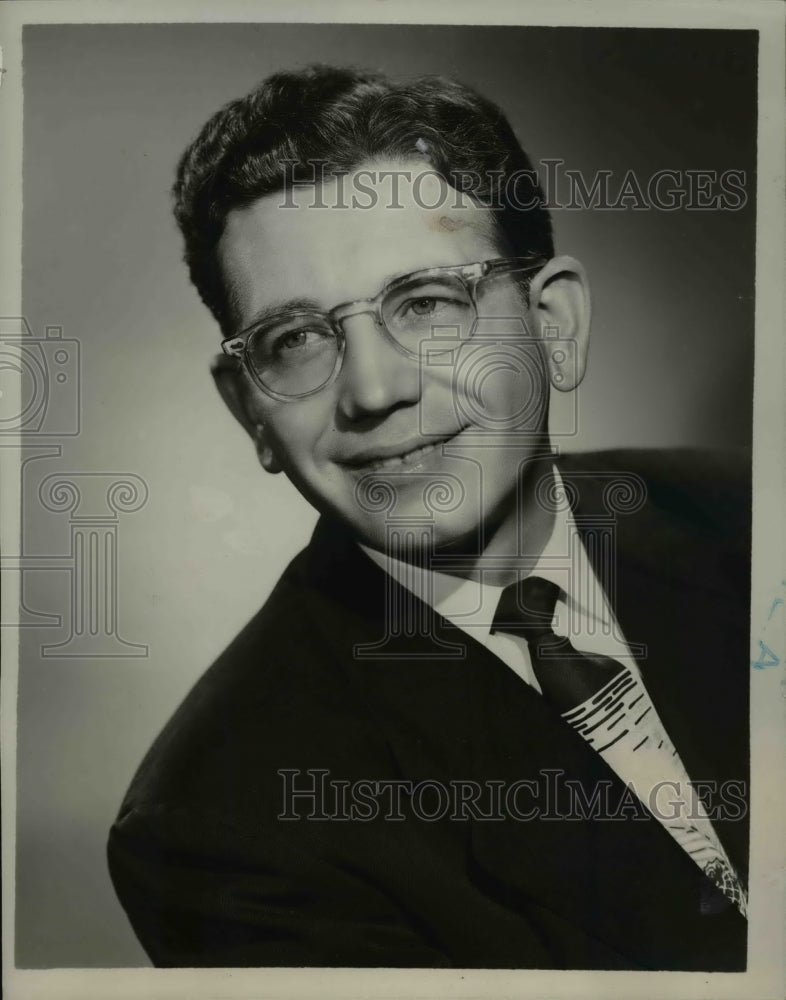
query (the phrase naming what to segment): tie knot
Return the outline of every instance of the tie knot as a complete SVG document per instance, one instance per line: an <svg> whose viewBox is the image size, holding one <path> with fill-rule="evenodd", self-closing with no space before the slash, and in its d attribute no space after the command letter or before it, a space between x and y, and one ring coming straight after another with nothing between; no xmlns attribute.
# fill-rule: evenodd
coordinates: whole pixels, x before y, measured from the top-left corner
<svg viewBox="0 0 786 1000"><path fill-rule="evenodd" d="M529 640L552 634L552 623L555 607L560 594L560 589L558 585L541 577L531 576L505 588L500 599L492 626L493 631L521 632Z"/></svg>

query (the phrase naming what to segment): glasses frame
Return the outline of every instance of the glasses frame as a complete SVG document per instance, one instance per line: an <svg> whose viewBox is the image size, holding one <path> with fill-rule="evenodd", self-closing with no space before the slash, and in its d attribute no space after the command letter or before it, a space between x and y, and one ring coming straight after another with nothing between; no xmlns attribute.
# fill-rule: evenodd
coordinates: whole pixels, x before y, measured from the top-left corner
<svg viewBox="0 0 786 1000"><path fill-rule="evenodd" d="M225 338L220 345L225 354L239 361L251 379L265 394L278 401L286 402L304 399L321 391L333 383L341 370L346 348L346 338L343 325L346 320L354 316L370 314L378 327L393 346L407 357L418 358L419 352L410 351L396 339L386 326L382 316L382 304L387 295L416 278L427 280L446 274L456 275L462 282L474 309L473 323L478 313L476 290L480 281L490 275L523 270L530 274L539 271L549 258L533 255L499 258L459 265L441 266L417 270L398 276L387 282L376 296L344 302L325 312L317 310L285 309L267 318L263 323L251 325L235 335ZM299 394L283 394L265 385L248 359L248 343L252 336L282 317L315 316L326 318L336 336L338 347L334 369L318 387Z"/></svg>

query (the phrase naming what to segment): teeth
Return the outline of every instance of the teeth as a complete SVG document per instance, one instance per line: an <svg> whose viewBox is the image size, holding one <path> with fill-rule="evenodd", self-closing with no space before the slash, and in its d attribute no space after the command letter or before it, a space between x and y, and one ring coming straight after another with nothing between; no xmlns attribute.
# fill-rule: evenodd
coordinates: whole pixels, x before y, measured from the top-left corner
<svg viewBox="0 0 786 1000"><path fill-rule="evenodd" d="M437 444L433 443L428 444L417 448L401 456L396 456L376 461L371 466L375 469L383 469L394 468L404 466L410 466L416 463L426 454L434 450Z"/></svg>

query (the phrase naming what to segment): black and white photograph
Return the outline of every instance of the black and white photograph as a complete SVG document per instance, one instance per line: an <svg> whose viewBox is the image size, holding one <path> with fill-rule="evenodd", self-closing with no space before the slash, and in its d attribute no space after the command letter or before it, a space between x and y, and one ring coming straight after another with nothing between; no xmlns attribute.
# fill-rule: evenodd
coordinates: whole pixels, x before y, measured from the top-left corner
<svg viewBox="0 0 786 1000"><path fill-rule="evenodd" d="M784 281L784 7L777 2L425 4L125 3L19 3L0 9L3 258L0 291L0 458L2 462L3 976L8 997L423 997L774 998L783 995L786 561Z"/></svg>

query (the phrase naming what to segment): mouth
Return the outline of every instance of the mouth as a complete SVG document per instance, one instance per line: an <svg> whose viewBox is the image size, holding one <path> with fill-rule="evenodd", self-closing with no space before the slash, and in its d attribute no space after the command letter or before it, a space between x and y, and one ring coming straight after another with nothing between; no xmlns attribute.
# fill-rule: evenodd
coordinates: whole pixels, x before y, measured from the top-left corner
<svg viewBox="0 0 786 1000"><path fill-rule="evenodd" d="M465 428L461 428L453 432L440 437L429 436L428 438L419 437L400 444L363 450L340 463L356 471L367 472L385 469L410 470L420 466L426 457L433 453L440 454L443 445L456 439Z"/></svg>

